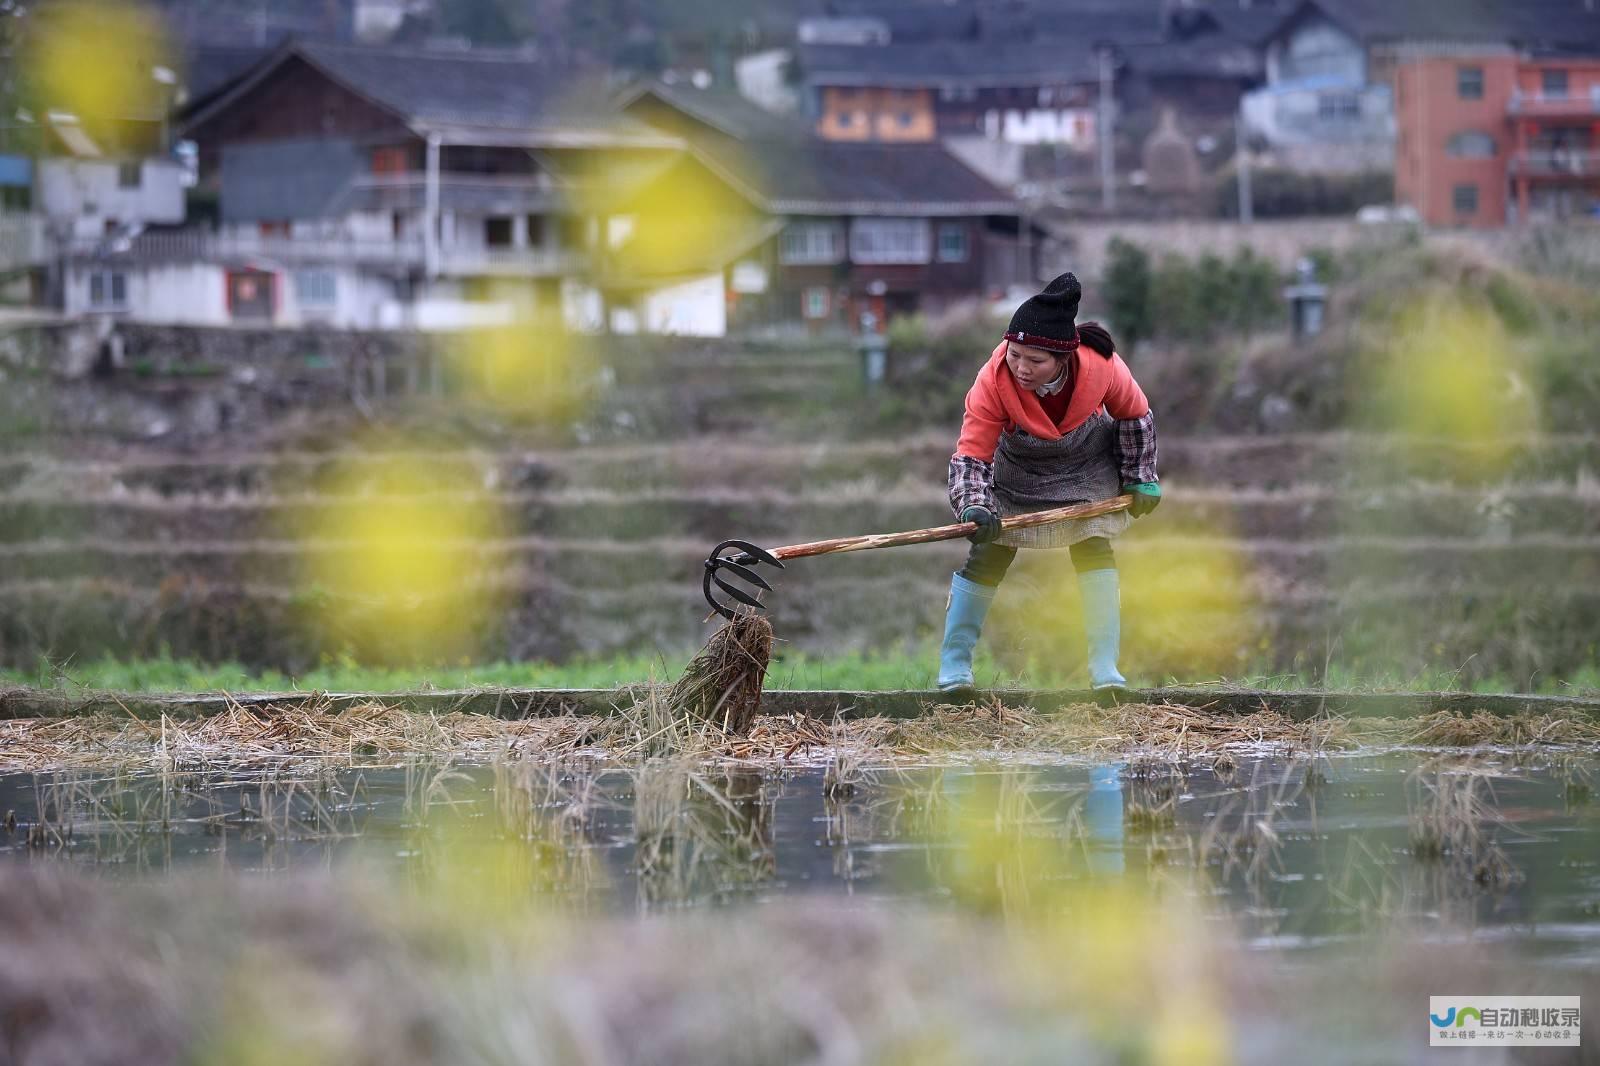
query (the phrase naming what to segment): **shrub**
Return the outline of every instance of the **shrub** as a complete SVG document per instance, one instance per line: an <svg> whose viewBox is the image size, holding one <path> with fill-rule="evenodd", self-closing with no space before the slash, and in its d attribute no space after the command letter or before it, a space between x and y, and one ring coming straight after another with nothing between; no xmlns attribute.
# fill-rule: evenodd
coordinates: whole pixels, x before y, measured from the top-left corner
<svg viewBox="0 0 1600 1066"><path fill-rule="evenodd" d="M1393 199L1393 173L1385 171L1371 171L1352 174L1309 174L1283 169L1270 168L1251 171L1252 204L1255 217L1261 219L1352 214L1364 205L1392 203ZM1216 214L1224 218L1238 218L1238 182L1234 173L1219 185L1216 200Z"/></svg>
<svg viewBox="0 0 1600 1066"><path fill-rule="evenodd" d="M1149 256L1143 249L1121 238L1113 238L1108 247L1108 257L1102 287L1112 329L1122 349L1131 352L1141 340L1152 335L1154 328L1151 305L1152 274Z"/></svg>

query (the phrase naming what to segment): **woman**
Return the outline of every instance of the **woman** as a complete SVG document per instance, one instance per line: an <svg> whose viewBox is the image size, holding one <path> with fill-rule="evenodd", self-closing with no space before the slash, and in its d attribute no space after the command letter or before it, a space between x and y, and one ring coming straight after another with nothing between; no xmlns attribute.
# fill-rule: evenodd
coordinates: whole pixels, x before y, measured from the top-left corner
<svg viewBox="0 0 1600 1066"><path fill-rule="evenodd" d="M993 597L1019 547L1070 548L1081 591L1087 637L1089 681L1096 690L1127 687L1117 665L1120 636L1120 591L1111 539L1160 503L1154 421L1146 397L1119 356L1107 331L1095 322L1075 323L1082 288L1073 274L1067 272L1022 304L968 393L962 429L949 469L950 502L959 519L979 524L965 567L953 574L937 683L944 692L973 688L972 654ZM999 517L1110 498L1130 493L1135 499L1129 511L1002 533Z"/></svg>

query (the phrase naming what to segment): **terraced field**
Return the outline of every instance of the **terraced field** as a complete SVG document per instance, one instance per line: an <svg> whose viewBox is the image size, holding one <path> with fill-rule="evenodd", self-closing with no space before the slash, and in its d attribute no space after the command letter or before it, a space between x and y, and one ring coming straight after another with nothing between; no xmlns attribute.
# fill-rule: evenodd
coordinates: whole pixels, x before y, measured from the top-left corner
<svg viewBox="0 0 1600 1066"><path fill-rule="evenodd" d="M482 655L546 658L697 646L707 633L698 586L701 560L715 541L736 535L768 544L943 523L948 433L927 431L890 439L779 440L755 426L740 432L722 426L665 440L529 449L517 445L416 453L285 450L270 454L171 455L152 448L21 454L0 461L0 655L11 664L52 656L172 654L298 668L344 649L381 659L383 648L357 647L325 622L326 594L306 585L306 562L318 555L338 566L366 548L332 534L305 540L296 530L337 530L385 497L381 476L396 460L424 460L448 476L424 501L430 509L485 505L501 519L499 536L443 546L475 577L459 595L491 588L504 598L501 622L483 635ZM1559 676L1594 661L1600 588L1600 437L1548 437L1520 441L1513 464L1487 485L1463 485L1475 457L1461 447L1344 435L1191 439L1169 432L1161 459L1170 500L1121 542L1130 654L1152 678L1316 669L1337 661L1402 672L1430 667L1522 677ZM964 554L961 542L796 562L783 577L772 603L780 637L811 652L928 641L941 619L947 575ZM1064 555L1029 552L1018 565L994 621L1017 659L1076 655L1076 593ZM331 490L329 471L355 469L375 479L344 478Z"/></svg>

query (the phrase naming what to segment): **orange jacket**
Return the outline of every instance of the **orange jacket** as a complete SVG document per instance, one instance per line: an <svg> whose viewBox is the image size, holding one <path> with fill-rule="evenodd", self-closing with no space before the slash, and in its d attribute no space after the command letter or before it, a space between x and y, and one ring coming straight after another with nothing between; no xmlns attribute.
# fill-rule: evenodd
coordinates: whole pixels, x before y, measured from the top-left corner
<svg viewBox="0 0 1600 1066"><path fill-rule="evenodd" d="M955 454L991 462L1002 431L1015 426L1040 439L1057 440L1085 422L1103 406L1114 419L1138 419L1149 412L1149 402L1119 354L1108 359L1082 344L1071 357L1075 359L1073 390L1066 412L1059 424L1052 424L1035 394L1019 387L1005 362L1006 342L1002 340L979 373L966 397L964 418Z"/></svg>

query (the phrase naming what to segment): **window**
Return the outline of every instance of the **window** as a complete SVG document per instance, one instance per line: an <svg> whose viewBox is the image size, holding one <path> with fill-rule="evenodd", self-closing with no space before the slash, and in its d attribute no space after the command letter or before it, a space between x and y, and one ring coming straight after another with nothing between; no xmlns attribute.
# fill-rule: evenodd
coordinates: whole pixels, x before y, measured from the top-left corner
<svg viewBox="0 0 1600 1066"><path fill-rule="evenodd" d="M872 265L883 264L925 264L931 260L931 239L929 223L924 219L884 218L855 220L850 233L850 257L853 262Z"/></svg>
<svg viewBox="0 0 1600 1066"><path fill-rule="evenodd" d="M1461 158L1484 159L1493 158L1496 153L1496 142L1490 134L1479 131L1465 131L1452 136L1447 143L1447 153L1454 157Z"/></svg>
<svg viewBox="0 0 1600 1066"><path fill-rule="evenodd" d="M1565 98L1568 94L1568 72L1563 69L1547 69L1542 72L1541 85L1542 95L1548 98Z"/></svg>
<svg viewBox="0 0 1600 1066"><path fill-rule="evenodd" d="M803 315L809 319L818 319L827 317L829 313L830 295L829 290L825 287L818 286L805 289L803 293Z"/></svg>
<svg viewBox="0 0 1600 1066"><path fill-rule="evenodd" d="M1484 72L1482 67L1476 66L1463 66L1457 68L1457 83L1458 97L1463 100L1482 100L1484 95Z"/></svg>
<svg viewBox="0 0 1600 1066"><path fill-rule="evenodd" d="M123 272L101 270L92 272L89 277L89 304L92 309L123 309L127 307L126 286L126 276Z"/></svg>
<svg viewBox="0 0 1600 1066"><path fill-rule="evenodd" d="M914 121L914 116L912 112L908 111L901 111L898 116L899 125L903 128L908 128L912 126Z"/></svg>
<svg viewBox="0 0 1600 1066"><path fill-rule="evenodd" d="M322 269L303 269L295 272L294 279L296 298L302 308L323 308L333 306L336 302L337 289L336 276L332 270Z"/></svg>
<svg viewBox="0 0 1600 1066"><path fill-rule="evenodd" d="M373 174L402 174L408 172L407 148L390 146L374 148L371 153L371 170Z"/></svg>
<svg viewBox="0 0 1600 1066"><path fill-rule="evenodd" d="M513 244L512 229L512 219L508 217L490 217L485 219L484 228L484 239L487 247L509 247Z"/></svg>
<svg viewBox="0 0 1600 1066"><path fill-rule="evenodd" d="M1325 121L1343 122L1359 120L1361 113L1359 96L1352 92L1329 92L1318 95L1318 108L1319 118Z"/></svg>
<svg viewBox="0 0 1600 1066"><path fill-rule="evenodd" d="M117 175L118 187L125 189L138 189L142 183L142 164L138 161L119 163Z"/></svg>
<svg viewBox="0 0 1600 1066"><path fill-rule="evenodd" d="M271 237L286 238L290 236L291 232L290 222L286 220L272 220L258 222L259 234L264 237Z"/></svg>
<svg viewBox="0 0 1600 1066"><path fill-rule="evenodd" d="M530 214L526 219L529 245L536 248L544 245L547 238L546 218L542 215Z"/></svg>
<svg viewBox="0 0 1600 1066"><path fill-rule="evenodd" d="M842 250L841 229L837 224L826 222L796 222L788 225L783 232L780 241L780 262L786 265L833 264L842 261Z"/></svg>
<svg viewBox="0 0 1600 1066"><path fill-rule="evenodd" d="M1462 215L1474 215L1478 212L1479 196L1479 190L1477 184L1461 184L1453 187L1452 196L1453 207L1456 213Z"/></svg>
<svg viewBox="0 0 1600 1066"><path fill-rule="evenodd" d="M968 258L968 235L965 226L959 223L944 223L939 226L937 256L939 261L948 263L965 262Z"/></svg>
<svg viewBox="0 0 1600 1066"><path fill-rule="evenodd" d="M837 118L837 124L842 128L847 128L852 125L854 118L854 113L850 111L843 111L838 113Z"/></svg>

